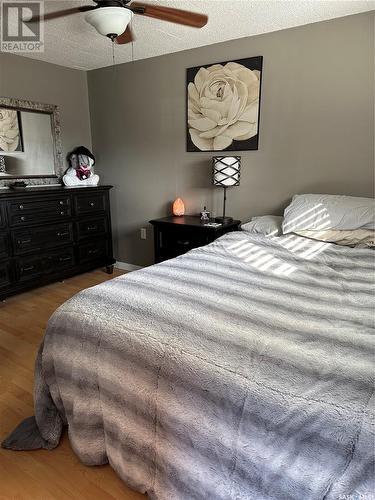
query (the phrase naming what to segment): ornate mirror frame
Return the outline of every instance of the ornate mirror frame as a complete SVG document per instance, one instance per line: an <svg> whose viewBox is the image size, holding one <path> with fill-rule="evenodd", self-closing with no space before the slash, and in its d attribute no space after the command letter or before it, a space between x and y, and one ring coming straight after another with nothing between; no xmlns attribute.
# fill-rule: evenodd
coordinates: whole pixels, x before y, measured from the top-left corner
<svg viewBox="0 0 375 500"><path fill-rule="evenodd" d="M66 169L64 165L61 138L60 111L58 106L49 104L40 103L32 101L5 97L0 97L0 108L8 108L23 111L33 111L51 115L51 128L53 140L54 160L54 174L48 175L36 175L15 177L4 179L0 179L0 187L8 186L16 181L21 181L27 178L27 185L44 185L60 183Z"/></svg>

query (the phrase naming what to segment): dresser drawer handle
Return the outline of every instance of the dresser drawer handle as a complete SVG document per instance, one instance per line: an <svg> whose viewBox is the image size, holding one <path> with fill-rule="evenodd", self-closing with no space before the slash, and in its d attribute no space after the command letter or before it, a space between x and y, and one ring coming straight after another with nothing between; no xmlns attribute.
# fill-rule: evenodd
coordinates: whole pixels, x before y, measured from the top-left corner
<svg viewBox="0 0 375 500"><path fill-rule="evenodd" d="M98 229L97 225L95 226L87 226L87 231L91 231L96 230Z"/></svg>
<svg viewBox="0 0 375 500"><path fill-rule="evenodd" d="M191 244L191 242L186 240L185 241L181 240L178 240L177 243L178 245L187 246Z"/></svg>
<svg viewBox="0 0 375 500"><path fill-rule="evenodd" d="M71 261L72 257L71 259L71 256L67 256L69 257L60 257L59 260L61 262Z"/></svg>
<svg viewBox="0 0 375 500"><path fill-rule="evenodd" d="M62 215L65 215L65 213L66 212L62 211L61 210L60 215L64 216Z"/></svg>
<svg viewBox="0 0 375 500"><path fill-rule="evenodd" d="M22 210L24 209L24 206L23 205L19 205L19 209Z"/></svg>
<svg viewBox="0 0 375 500"><path fill-rule="evenodd" d="M36 267L34 266L30 266L28 267L21 267L21 272L26 272L31 271Z"/></svg>
<svg viewBox="0 0 375 500"><path fill-rule="evenodd" d="M60 200L62 201L59 201L59 205L64 205L64 201Z"/></svg>
<svg viewBox="0 0 375 500"><path fill-rule="evenodd" d="M26 239L28 240L19 240L16 242L20 245L23 244L25 244L31 243L32 240L30 239Z"/></svg>
<svg viewBox="0 0 375 500"><path fill-rule="evenodd" d="M26 221L26 217L22 216L20 218L21 223L22 222Z"/></svg>
<svg viewBox="0 0 375 500"><path fill-rule="evenodd" d="M62 237L67 236L71 233L68 232L58 232L57 235L58 237Z"/></svg>
<svg viewBox="0 0 375 500"><path fill-rule="evenodd" d="M99 250L97 249L93 250L89 250L88 253L90 255L98 253Z"/></svg>
<svg viewBox="0 0 375 500"><path fill-rule="evenodd" d="M95 203L94 202L90 202L90 207L94 207L95 205Z"/></svg>

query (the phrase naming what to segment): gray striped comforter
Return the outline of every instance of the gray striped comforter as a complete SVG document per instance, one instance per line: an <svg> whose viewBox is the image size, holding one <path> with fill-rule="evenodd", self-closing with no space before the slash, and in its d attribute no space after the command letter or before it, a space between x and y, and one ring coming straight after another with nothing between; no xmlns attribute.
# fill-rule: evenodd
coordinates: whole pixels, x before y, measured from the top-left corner
<svg viewBox="0 0 375 500"><path fill-rule="evenodd" d="M345 248L292 236L271 239L237 231L178 258L113 280L81 292L62 306L51 318L37 362L35 399L37 428L31 418L5 442L5 446L16 448L57 446L63 424L68 424L71 443L77 455L86 464L102 464L108 461L125 482L153 498L162 500L225 499L371 499L374 492L374 421L373 417L374 347L374 251Z"/></svg>

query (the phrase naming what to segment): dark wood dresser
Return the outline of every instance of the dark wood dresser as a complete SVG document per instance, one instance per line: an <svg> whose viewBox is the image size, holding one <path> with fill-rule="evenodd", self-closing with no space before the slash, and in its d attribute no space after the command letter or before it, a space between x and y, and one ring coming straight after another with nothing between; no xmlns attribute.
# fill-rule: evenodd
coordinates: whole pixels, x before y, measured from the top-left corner
<svg viewBox="0 0 375 500"><path fill-rule="evenodd" d="M70 188L57 186L53 187L28 188L21 191L0 190L0 299L54 281L58 281L74 275L104 266L112 273L114 261L112 253L112 244L109 195L110 186Z"/></svg>

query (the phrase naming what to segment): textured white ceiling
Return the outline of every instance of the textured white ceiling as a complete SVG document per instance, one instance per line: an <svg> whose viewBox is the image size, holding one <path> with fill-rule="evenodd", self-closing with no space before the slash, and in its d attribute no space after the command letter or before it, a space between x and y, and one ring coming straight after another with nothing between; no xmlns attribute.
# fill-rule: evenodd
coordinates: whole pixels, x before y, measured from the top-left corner
<svg viewBox="0 0 375 500"><path fill-rule="evenodd" d="M147 2L205 13L209 16L208 24L202 29L195 29L156 20L141 16L134 16L133 24L136 40L133 47L134 59L142 59L233 39L264 33L375 9L375 0L146 0ZM69 67L87 70L112 65L112 53L111 42L97 33L94 28L86 23L84 19L85 14L78 13L68 17L45 22L45 52L40 54L25 54L26 56ZM45 5L45 13L73 6L92 4L91 0L46 0ZM131 44L115 47L115 64L131 61L132 56Z"/></svg>

